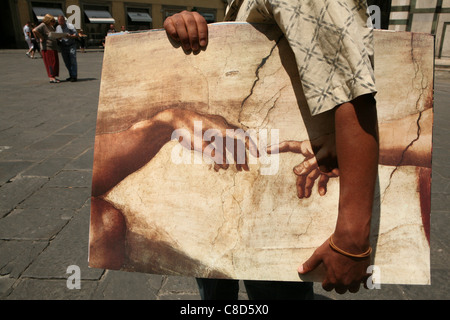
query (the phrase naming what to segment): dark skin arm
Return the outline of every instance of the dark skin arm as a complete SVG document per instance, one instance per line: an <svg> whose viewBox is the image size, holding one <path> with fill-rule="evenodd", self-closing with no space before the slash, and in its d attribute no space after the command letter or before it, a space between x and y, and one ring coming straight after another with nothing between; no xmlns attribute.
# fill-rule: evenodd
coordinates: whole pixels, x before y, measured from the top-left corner
<svg viewBox="0 0 450 320"><path fill-rule="evenodd" d="M361 254L369 248L370 225L375 184L377 175L379 147L377 129L377 121L375 101L369 94L337 107L335 113L336 137L336 151L339 167L340 183L339 206L338 217L333 237L335 244L344 251L354 254ZM322 284L323 288L328 291L334 290L341 294L347 291L354 292L358 291L361 283L367 278L366 270L370 262L370 258L356 260L336 252L329 246L328 239L320 246L308 260L299 267L299 274L305 274L313 270L323 262L326 272L326 276Z"/></svg>
<svg viewBox="0 0 450 320"><path fill-rule="evenodd" d="M336 245L347 252L359 254L366 251L369 246L369 233L373 199L378 162L378 152L379 148L377 130L377 122L375 102L371 96L364 96L336 107L335 113L336 135L336 152L339 165L340 183L340 190L338 219L334 234L334 241ZM321 285L327 290L335 290L339 293L343 293L348 290L352 292L358 291L361 283L367 276L366 271L370 258L356 261L332 250L326 240L306 262L299 267L299 274L305 274L316 268L319 264L323 263L328 274ZM176 18L177 24L175 29L170 21L164 26L169 35L173 40L178 41L185 45L194 42L205 32L203 23L182 24L187 13L180 13L177 17L172 16L171 20Z"/></svg>

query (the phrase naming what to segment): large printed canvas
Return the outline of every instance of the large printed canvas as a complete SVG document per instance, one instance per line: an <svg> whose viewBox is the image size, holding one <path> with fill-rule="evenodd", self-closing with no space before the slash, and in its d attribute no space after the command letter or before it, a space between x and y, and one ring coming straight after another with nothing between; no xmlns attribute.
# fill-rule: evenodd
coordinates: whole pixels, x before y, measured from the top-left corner
<svg viewBox="0 0 450 320"><path fill-rule="evenodd" d="M104 57L99 101L93 172L89 263L91 267L160 274L218 278L300 281L320 281L321 270L300 278L297 269L333 232L337 218L339 177L328 178L325 194L318 194L319 175L310 191L304 179L292 169L315 155L301 146L302 142L320 140L332 136L334 131L332 112L312 117L306 104L293 55L286 40L275 27L242 23L210 24L208 48L197 54L188 54L171 42L163 30L108 36ZM433 105L433 40L432 35L375 30L375 65L380 143L380 160L371 228L372 264L378 267L381 283L430 284L430 237L429 233ZM288 152L268 153L271 148L285 144L287 140L293 147Z"/></svg>

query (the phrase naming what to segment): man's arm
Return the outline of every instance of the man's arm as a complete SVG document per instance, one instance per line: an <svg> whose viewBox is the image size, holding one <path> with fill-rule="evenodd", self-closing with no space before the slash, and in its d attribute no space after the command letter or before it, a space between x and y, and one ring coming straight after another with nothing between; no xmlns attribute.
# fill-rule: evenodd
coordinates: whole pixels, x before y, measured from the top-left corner
<svg viewBox="0 0 450 320"><path fill-rule="evenodd" d="M336 246L348 253L359 254L366 252L370 246L369 240L372 209L378 165L379 146L377 128L377 118L375 101L371 95L366 95L337 107L335 113L336 137L336 149L339 168L340 182L339 209L337 222L333 236L333 240ZM370 262L370 257L356 260L332 249L327 239L306 262L299 267L299 273L304 274L316 268L319 264L323 263L327 273L322 285L324 289L330 291L334 289L339 293L344 293L348 290L352 292L358 292L361 283L367 278L366 270Z"/></svg>
<svg viewBox="0 0 450 320"><path fill-rule="evenodd" d="M379 146L377 128L377 121L375 101L371 95L365 95L335 108L335 115L337 156L339 165L340 181L339 213L334 235L334 244L347 252L358 254L366 252L369 246L369 240L370 224L375 184L377 174ZM300 266L298 270L300 274L308 273L323 263L328 274L321 285L327 290L336 290L339 294L348 291L357 292L362 281L367 278L366 270L370 260L367 258L356 261L333 250L326 240L322 246L317 249L310 259ZM194 24L195 20L190 19L187 23L188 12L172 16L170 20L164 23L164 27L171 38L182 43L186 50L192 42L200 37L198 26Z"/></svg>

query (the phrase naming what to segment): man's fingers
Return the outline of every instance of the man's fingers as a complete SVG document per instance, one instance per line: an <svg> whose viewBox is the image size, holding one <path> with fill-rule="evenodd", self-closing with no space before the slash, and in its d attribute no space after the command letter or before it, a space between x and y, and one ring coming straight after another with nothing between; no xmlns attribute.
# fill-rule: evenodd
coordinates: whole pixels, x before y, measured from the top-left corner
<svg viewBox="0 0 450 320"><path fill-rule="evenodd" d="M206 47L208 42L208 28L207 23L204 17L196 12L193 12L194 18L196 22L197 26L198 36L198 43L200 47Z"/></svg>
<svg viewBox="0 0 450 320"><path fill-rule="evenodd" d="M320 196L324 196L326 194L327 190L327 184L329 180L329 178L327 175L323 174L321 174L318 183L318 191L320 195Z"/></svg>
<svg viewBox="0 0 450 320"><path fill-rule="evenodd" d="M305 196L305 190L306 176L302 175L297 177L296 181L297 195L299 199L303 199Z"/></svg>
<svg viewBox="0 0 450 320"><path fill-rule="evenodd" d="M317 162L315 157L310 157L312 158L306 159L300 164L296 166L295 166L293 170L296 175L303 175L307 174L317 167Z"/></svg>
<svg viewBox="0 0 450 320"><path fill-rule="evenodd" d="M169 36L174 40L178 42L180 41L179 37L172 17L168 17L164 22L164 28Z"/></svg>
<svg viewBox="0 0 450 320"><path fill-rule="evenodd" d="M199 49L199 33L197 25L197 21L195 17L194 18L194 13L187 13L182 15L184 22L187 34L187 39L183 39L182 42L183 48L186 50L198 51Z"/></svg>
<svg viewBox="0 0 450 320"><path fill-rule="evenodd" d="M307 175L306 179L305 188L305 197L308 198L311 196L313 187L316 179L320 176L320 171L317 169L315 169Z"/></svg>
<svg viewBox="0 0 450 320"><path fill-rule="evenodd" d="M309 273L310 272L315 269L321 264L322 260L319 254L317 254L317 251L313 253L313 254L308 260L298 267L298 273L303 274Z"/></svg>
<svg viewBox="0 0 450 320"><path fill-rule="evenodd" d="M360 283L355 283L351 285L350 285L348 289L349 291L349 292L353 293L357 293L359 291L360 287Z"/></svg>
<svg viewBox="0 0 450 320"><path fill-rule="evenodd" d="M184 11L167 18L164 22L164 28L170 37L176 41L180 42L186 52L190 50L197 52L202 47L206 47L208 40L208 27L205 18L197 12L192 12Z"/></svg>
<svg viewBox="0 0 450 320"><path fill-rule="evenodd" d="M179 38L184 50L188 51L189 50L194 50L194 46L198 41L198 32L196 22L192 15L188 14L189 13L185 13L181 15L181 19L176 20L175 24Z"/></svg>
<svg viewBox="0 0 450 320"><path fill-rule="evenodd" d="M333 290L335 288L334 284L333 284L330 282L326 280L325 279L322 283L322 287L325 291L329 292Z"/></svg>

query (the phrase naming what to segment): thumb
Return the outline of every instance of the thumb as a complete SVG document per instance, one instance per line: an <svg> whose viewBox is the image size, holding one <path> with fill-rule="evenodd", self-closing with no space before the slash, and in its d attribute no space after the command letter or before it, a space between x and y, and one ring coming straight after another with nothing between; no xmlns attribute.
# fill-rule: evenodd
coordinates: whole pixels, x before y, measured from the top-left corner
<svg viewBox="0 0 450 320"><path fill-rule="evenodd" d="M321 264L322 260L320 256L315 251L313 254L308 260L298 267L298 273L303 274L309 273L310 272L315 269Z"/></svg>

